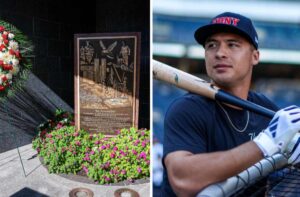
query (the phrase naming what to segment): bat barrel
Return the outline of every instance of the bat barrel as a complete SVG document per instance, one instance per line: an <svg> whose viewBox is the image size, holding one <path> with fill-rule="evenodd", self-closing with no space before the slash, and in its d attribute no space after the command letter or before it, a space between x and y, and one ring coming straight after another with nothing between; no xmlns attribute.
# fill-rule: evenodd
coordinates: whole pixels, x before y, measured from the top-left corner
<svg viewBox="0 0 300 197"><path fill-rule="evenodd" d="M165 64L155 60L153 60L153 78L159 80L169 83L185 90L204 96L213 99L215 99L215 94L217 93L218 89L217 87L213 86L209 83L195 76L177 69Z"/></svg>

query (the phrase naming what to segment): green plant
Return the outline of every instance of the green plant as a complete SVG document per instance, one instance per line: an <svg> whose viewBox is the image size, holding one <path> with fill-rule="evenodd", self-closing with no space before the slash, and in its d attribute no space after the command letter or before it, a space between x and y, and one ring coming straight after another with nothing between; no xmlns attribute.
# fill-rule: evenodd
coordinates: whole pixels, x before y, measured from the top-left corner
<svg viewBox="0 0 300 197"><path fill-rule="evenodd" d="M84 171L88 177L101 184L114 183L126 180L132 181L150 176L149 166L150 164L150 131L145 129L139 130L134 128L126 129L122 129L118 131L116 136L109 138L100 133L95 134L91 134L83 130L75 131L73 119L73 115L64 111L58 110L53 120L49 120L45 123L40 125L38 129L39 131L38 135L33 141L33 148L38 151L39 156L43 158L43 162L47 166L50 173L72 173L76 174L80 171Z"/></svg>
<svg viewBox="0 0 300 197"><path fill-rule="evenodd" d="M150 130L138 130L134 128L128 129L122 129L118 135L112 138L104 138L99 142L98 146L95 146L92 148L93 152L85 155L83 167L89 177L97 181L101 184L119 182L124 180L128 180L132 181L139 178L149 177L150 174L149 170L150 160Z"/></svg>
<svg viewBox="0 0 300 197"><path fill-rule="evenodd" d="M55 118L49 119L44 123L40 124L37 129L38 133L38 134L33 140L33 148L37 150L39 152L41 148L42 144L43 144L47 134L50 133L55 130L61 128L65 126L70 126L74 125L74 116L72 113L59 109L58 108L55 112L54 117Z"/></svg>

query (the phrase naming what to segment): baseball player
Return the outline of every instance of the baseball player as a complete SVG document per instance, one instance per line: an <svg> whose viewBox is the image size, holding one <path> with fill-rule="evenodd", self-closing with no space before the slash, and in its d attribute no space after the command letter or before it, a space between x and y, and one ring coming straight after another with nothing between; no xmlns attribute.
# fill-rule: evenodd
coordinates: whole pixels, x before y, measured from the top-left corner
<svg viewBox="0 0 300 197"><path fill-rule="evenodd" d="M195 40L205 48L205 60L207 73L211 80L211 83L228 92L238 97L253 102L277 112L272 120L246 110L223 103L217 102L195 94L189 93L175 100L170 106L166 114L165 120L163 164L164 168L164 177L162 189L163 196L194 196L205 187L211 184L222 181L241 172L264 158L280 152L286 152L288 143L300 129L300 108L296 106L291 106L278 111L277 106L261 94L250 91L250 87L253 67L258 64L260 54L258 50L258 37L255 29L250 19L239 14L227 12L214 17L208 24L197 29L195 33ZM300 151L294 151L289 162L297 164Z"/></svg>

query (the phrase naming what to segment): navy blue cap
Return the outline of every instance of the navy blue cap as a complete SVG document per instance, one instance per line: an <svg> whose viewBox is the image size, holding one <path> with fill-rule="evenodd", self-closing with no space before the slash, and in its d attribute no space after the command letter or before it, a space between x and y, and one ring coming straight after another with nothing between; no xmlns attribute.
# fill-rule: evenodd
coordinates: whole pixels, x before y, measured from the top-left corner
<svg viewBox="0 0 300 197"><path fill-rule="evenodd" d="M205 44L206 39L210 36L216 33L222 32L226 32L235 33L240 35L246 38L249 42L253 44L256 49L258 48L258 38L257 33L253 25L252 21L248 18L239 14L229 12L225 12L213 18L208 25L203 26L197 29L194 35L195 38L198 43L204 46Z"/></svg>

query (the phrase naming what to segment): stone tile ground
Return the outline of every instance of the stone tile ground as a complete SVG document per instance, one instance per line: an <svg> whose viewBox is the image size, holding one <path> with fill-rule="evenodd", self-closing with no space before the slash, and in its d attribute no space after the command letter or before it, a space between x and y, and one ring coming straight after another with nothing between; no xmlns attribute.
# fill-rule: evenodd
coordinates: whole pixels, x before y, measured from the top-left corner
<svg viewBox="0 0 300 197"><path fill-rule="evenodd" d="M74 181L55 174L49 174L46 168L41 163L38 157L36 157L36 151L32 149L31 144L29 144L19 148L20 153L26 174L24 175L17 148L0 154L0 197L10 197L8 196L17 197L21 196L24 197L30 196L47 197L45 196L54 197L68 197L71 190L78 187L87 188L94 192L94 197L113 197L116 190L122 188L129 188L138 192L141 197L150 197L150 183L133 184L129 185L115 186L103 186L79 182Z"/></svg>

